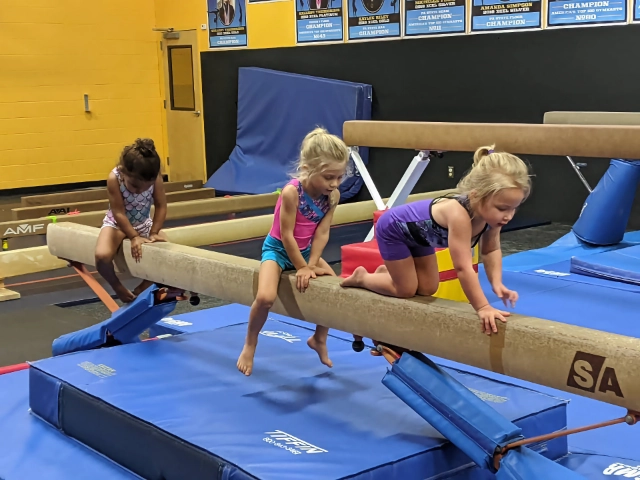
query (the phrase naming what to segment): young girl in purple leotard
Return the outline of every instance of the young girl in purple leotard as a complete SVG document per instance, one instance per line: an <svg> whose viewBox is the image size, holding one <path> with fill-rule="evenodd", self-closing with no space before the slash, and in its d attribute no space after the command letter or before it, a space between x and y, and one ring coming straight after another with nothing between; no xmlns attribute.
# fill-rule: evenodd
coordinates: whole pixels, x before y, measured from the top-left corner
<svg viewBox="0 0 640 480"><path fill-rule="evenodd" d="M131 293L120 281L115 274L113 260L124 239L128 237L131 241L131 251L133 258L137 261L141 260L143 243L167 240L161 230L166 216L167 206L162 177L160 173L160 160L153 141L149 139L138 139L135 143L124 148L119 163L110 173L107 180L107 188L109 204L97 242L95 254L96 267L101 276L110 284L121 301L127 303L133 301L137 295L150 286L152 282L142 281ZM150 215L151 205L155 206L153 220Z"/></svg>
<svg viewBox="0 0 640 480"><path fill-rule="evenodd" d="M353 274L342 282L342 286L364 288L383 295L406 298L416 295L433 295L439 287L439 272L434 248L448 248L462 288L481 320L483 333L497 332L496 318L504 322L509 313L492 307L483 292L472 262L472 248L480 241L481 254L486 273L495 294L502 299L505 305L509 302L513 307L518 298L517 292L508 289L502 282L502 256L500 246L500 231L513 217L517 209L530 194L531 184L528 167L520 158L508 153L494 151L492 147L481 147L474 153L474 165L459 183L456 194L406 204L391 208L380 217L375 228L376 238L384 264L371 274L359 266Z"/></svg>
<svg viewBox="0 0 640 480"><path fill-rule="evenodd" d="M251 375L259 334L266 321L270 309L276 299L282 270L296 270L297 288L303 293L309 285L309 280L319 275L336 275L321 255L328 241L332 218L340 197L339 186L346 172L349 159L349 150L342 140L319 127L308 133L302 143L297 176L283 188L275 208L273 225L263 244L257 294L251 308L247 333L243 348L237 362L237 368L247 376ZM318 325L314 334L307 341L308 346L317 352L322 364L332 367L326 344L328 328Z"/></svg>

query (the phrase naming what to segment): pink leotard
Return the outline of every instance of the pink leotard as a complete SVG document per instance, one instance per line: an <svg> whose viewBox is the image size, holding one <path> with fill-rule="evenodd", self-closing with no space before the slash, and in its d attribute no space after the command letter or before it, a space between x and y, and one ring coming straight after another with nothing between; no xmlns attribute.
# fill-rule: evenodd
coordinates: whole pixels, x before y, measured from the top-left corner
<svg viewBox="0 0 640 480"><path fill-rule="evenodd" d="M329 196L323 194L319 199L315 200L305 193L298 179L294 179L286 185L292 185L297 188L299 200L296 216L296 221L293 234L299 248L302 250L308 247L311 242L319 223L330 208ZM269 235L274 238L281 241L280 220L280 213L282 197L279 197L274 212L274 219L272 228Z"/></svg>

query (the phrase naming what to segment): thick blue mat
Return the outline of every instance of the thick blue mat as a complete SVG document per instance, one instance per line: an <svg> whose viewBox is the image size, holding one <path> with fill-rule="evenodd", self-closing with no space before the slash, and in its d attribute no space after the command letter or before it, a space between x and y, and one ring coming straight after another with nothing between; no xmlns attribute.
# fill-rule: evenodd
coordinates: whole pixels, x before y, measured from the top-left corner
<svg viewBox="0 0 640 480"><path fill-rule="evenodd" d="M582 256L575 256L571 258L571 272L576 274L635 285L640 289L640 246L634 246L584 257Z"/></svg>
<svg viewBox="0 0 640 480"><path fill-rule="evenodd" d="M552 244L544 248L520 252L515 254L509 255L503 258L503 269L506 271L524 271L539 268L545 265L550 265L565 261L569 261L572 256L586 256L608 251L624 248L640 244L640 231L626 233L622 242L616 245L601 247L595 247L584 243L577 239L575 235L571 232L562 237Z"/></svg>
<svg viewBox="0 0 640 480"><path fill-rule="evenodd" d="M319 363L316 354L304 344L310 330L269 319L264 330L282 332L287 335L261 336L253 375L248 379L236 371L236 360L245 335L246 325L233 325L206 332L179 335L162 340L78 353L37 362L33 366L31 392L37 398L57 379L62 380L62 391L77 391L101 411L112 407L121 418L123 412L156 437L162 430L203 452L211 452L224 463L224 473L231 478L295 479L318 478L318 471L325 478L407 479L427 478L462 467L470 461L380 383L388 366L382 358L352 352L350 342L330 337L328 343L335 368L329 369ZM521 427L527 436L558 430L565 427L566 404L563 400L456 370L448 370L451 374L503 415ZM106 442L123 450L141 464L147 461L161 462L161 458L142 441L128 447L126 435ZM60 419L63 430L68 422L82 423L78 410L65 411L65 402L52 395L46 410L62 409L51 418ZM537 447L552 459L566 454L566 441L560 438ZM85 425L86 434L93 435L93 440L105 442L104 432L93 431L91 425ZM39 401L31 407L44 408Z"/></svg>
<svg viewBox="0 0 640 480"><path fill-rule="evenodd" d="M207 181L206 186L214 188L221 193L237 194L241 193L252 194L270 193L285 186L296 166L301 144L306 134L318 126L326 128L329 132L341 137L344 122L350 120L367 120L371 119L372 89L371 85L343 81L251 67L239 69L237 131L236 145L229 158ZM342 202L357 194L363 183L362 177L354 175L345 179L340 187ZM368 164L368 148L361 148L360 153L364 163Z"/></svg>
<svg viewBox="0 0 640 480"><path fill-rule="evenodd" d="M559 464L582 476L586 479L593 480L608 480L614 478L629 478L636 479L640 478L640 463L629 459L600 455L572 453L557 461ZM448 480L490 480L495 479L495 476L474 466L466 469L450 477L447 477Z"/></svg>
<svg viewBox="0 0 640 480"><path fill-rule="evenodd" d="M67 437L29 413L28 390L29 376L28 371L21 371L0 376L0 460L0 480L68 480L84 476L95 480L134 480L139 478L72 439Z"/></svg>

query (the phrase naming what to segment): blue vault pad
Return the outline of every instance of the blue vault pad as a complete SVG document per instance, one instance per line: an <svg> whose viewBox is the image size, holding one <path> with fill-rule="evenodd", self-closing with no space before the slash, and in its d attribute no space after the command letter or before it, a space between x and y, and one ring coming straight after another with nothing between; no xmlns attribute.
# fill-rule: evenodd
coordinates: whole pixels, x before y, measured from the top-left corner
<svg viewBox="0 0 640 480"><path fill-rule="evenodd" d="M0 376L0 442L0 479L7 480L67 480L81 477L80 471L93 480L134 480L140 478L63 434L40 420L29 412L28 392L29 372L25 370Z"/></svg>
<svg viewBox="0 0 640 480"><path fill-rule="evenodd" d="M640 176L640 162L621 159L612 159L608 169L585 201L579 217L573 226L572 230L579 239L594 245L613 245L618 243L623 239L634 200Z"/></svg>
<svg viewBox="0 0 640 480"><path fill-rule="evenodd" d="M614 281L627 283L640 286L640 246L636 246L613 251L605 252L585 257L577 256L571 258L571 272L587 276Z"/></svg>
<svg viewBox="0 0 640 480"><path fill-rule="evenodd" d="M63 335L54 340L52 346L52 354L56 356L83 350L98 348L107 343L107 333L111 334L113 338L121 343L130 343L139 341L139 335L152 325L175 309L176 300L155 305L154 294L159 287L152 285L138 296L132 303L123 306L112 314L110 318L102 322L78 331Z"/></svg>
<svg viewBox="0 0 640 480"><path fill-rule="evenodd" d="M371 120L372 85L309 76L259 68L239 68L238 88L237 131L236 145L229 158L206 182L206 186L214 188L221 194L259 194L273 192L282 187L290 180L289 174L295 171L302 141L307 134L319 125L342 139L343 123L349 120ZM345 178L340 187L341 201L347 200L357 194L363 183L362 176L353 175ZM364 163L368 164L368 148L359 148Z"/></svg>
<svg viewBox="0 0 640 480"><path fill-rule="evenodd" d="M162 340L76 353L37 362L31 367L31 408L41 416L59 424L63 431L146 478L184 479L211 478L211 471L221 471L221 478L297 479L316 478L320 470L327 479L357 478L376 479L424 479L468 465L471 461L380 383L389 365L383 359L351 351L351 342L330 337L327 344L335 367L329 369L318 362L317 355L302 342L290 342L285 339L308 337L308 329L269 320L263 330L286 332L286 338L261 335L251 378L238 373L236 363L246 332L246 324L233 325L206 332L178 335ZM457 370L447 371L530 437L566 428L566 401ZM556 459L566 455L566 439L562 438L541 445L547 458Z"/></svg>
<svg viewBox="0 0 640 480"><path fill-rule="evenodd" d="M475 464L487 469L493 469L493 457L495 452L509 443L522 439L522 430L504 417L496 414L495 410L421 353L405 353L393 365L383 379L383 383L411 408L473 460Z"/></svg>

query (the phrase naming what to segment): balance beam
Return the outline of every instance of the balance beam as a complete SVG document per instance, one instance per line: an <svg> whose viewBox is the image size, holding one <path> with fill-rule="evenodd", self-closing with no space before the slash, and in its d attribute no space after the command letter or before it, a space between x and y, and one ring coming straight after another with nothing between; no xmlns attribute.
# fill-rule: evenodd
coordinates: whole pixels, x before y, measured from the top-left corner
<svg viewBox="0 0 640 480"><path fill-rule="evenodd" d="M630 125L583 125L444 123L388 121L346 121L343 126L343 140L350 146L358 146L422 150L474 152L478 147L495 144L497 149L516 154L521 154L636 159L640 159L640 126Z"/></svg>
<svg viewBox="0 0 640 480"><path fill-rule="evenodd" d="M561 124L584 125L632 125L636 126L640 125L640 113L634 112L590 112L568 111L553 111L545 113L543 123L548 124Z"/></svg>
<svg viewBox="0 0 640 480"><path fill-rule="evenodd" d="M79 202L63 202L39 206L22 207L12 208L12 216L13 220L21 220L45 217L52 215L64 215L70 212L76 211L83 212L93 212L98 211L103 214L109 207L109 199L102 199ZM215 189L209 188L200 188L202 189L184 190L166 193L166 198L167 204L194 200L213 199L215 196Z"/></svg>
<svg viewBox="0 0 640 480"><path fill-rule="evenodd" d="M613 404L640 412L640 339L628 337L537 318L517 315L511 317L506 325L499 322L499 333L489 337L481 332L478 317L470 305L431 297L424 297L405 300L377 295L366 290L340 287L337 277L320 277L312 281L304 294L297 292L295 275L284 273L273 312L432 355ZM251 305L257 290L259 261L246 259L171 243L144 245L142 260L138 264L131 258L129 241L125 240L121 255L115 260L118 268L136 277L223 299L228 302ZM53 224L48 227L48 247L52 255L65 259L93 265L98 229L75 224ZM572 387L574 364L590 355L603 357L610 382L614 377L623 395L619 396L611 390L589 392Z"/></svg>
<svg viewBox="0 0 640 480"><path fill-rule="evenodd" d="M227 198L222 197L197 200L184 201L167 204L167 220L178 220L203 216L218 215L270 208L274 207L279 194L271 193L269 194L235 196ZM0 222L0 238L10 238L35 235L42 235L46 233L46 226L51 223L70 222L97 227L102 225L105 211L79 213L75 215L63 215L55 217L55 221L49 217L44 217L19 221ZM153 216L154 206L151 210Z"/></svg>
<svg viewBox="0 0 640 480"><path fill-rule="evenodd" d="M108 195L106 187L99 188L73 191L67 192L26 196L21 198L21 203L22 207L28 207L48 205L53 205L61 203L72 203L108 199ZM191 180L193 181L175 182L168 182L164 183L165 193L189 190L201 189L204 183L200 180Z"/></svg>

